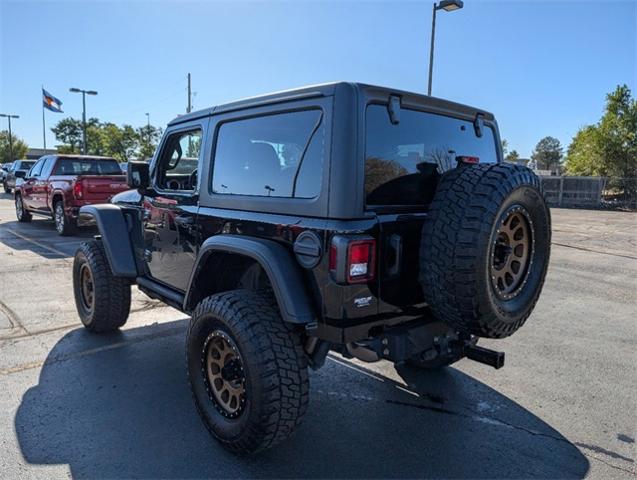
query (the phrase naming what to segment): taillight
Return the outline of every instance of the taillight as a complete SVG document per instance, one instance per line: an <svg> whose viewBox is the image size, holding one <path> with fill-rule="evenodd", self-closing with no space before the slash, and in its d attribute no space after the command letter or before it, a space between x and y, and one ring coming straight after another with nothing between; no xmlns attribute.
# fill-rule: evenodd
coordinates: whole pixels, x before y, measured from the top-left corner
<svg viewBox="0 0 637 480"><path fill-rule="evenodd" d="M362 241L354 241L349 244L347 261L348 283L355 283L373 280L375 273L375 240L364 240Z"/></svg>
<svg viewBox="0 0 637 480"><path fill-rule="evenodd" d="M375 278L376 258L376 242L373 238L365 236L350 237L338 235L332 238L329 257L329 266L330 272L334 280L340 284L348 284L369 282Z"/></svg>
<svg viewBox="0 0 637 480"><path fill-rule="evenodd" d="M76 199L82 199L83 197L83 187L81 182L76 182L73 187L73 193Z"/></svg>

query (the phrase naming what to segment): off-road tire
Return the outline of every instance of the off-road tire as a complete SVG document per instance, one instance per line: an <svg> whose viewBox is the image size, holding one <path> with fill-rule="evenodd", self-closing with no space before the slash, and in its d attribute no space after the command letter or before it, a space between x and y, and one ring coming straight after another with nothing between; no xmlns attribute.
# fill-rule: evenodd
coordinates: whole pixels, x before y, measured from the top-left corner
<svg viewBox="0 0 637 480"><path fill-rule="evenodd" d="M25 207L22 198L20 194L16 194L15 199L15 203L16 217L18 221L24 223L32 221L32 215Z"/></svg>
<svg viewBox="0 0 637 480"><path fill-rule="evenodd" d="M226 449L239 454L249 454L270 448L288 438L300 423L306 411L309 399L309 382L306 359L299 335L288 325L284 323L270 293L246 290L235 290L210 296L204 299L197 305L188 330L186 346L186 358L188 378L197 410L208 430ZM228 418L215 400L209 384L206 379L205 354L207 339L218 334L227 335L234 342L242 359L244 376L245 400L243 409L239 415L233 418Z"/></svg>
<svg viewBox="0 0 637 480"><path fill-rule="evenodd" d="M69 236L74 234L77 230L77 226L75 220L64 213L64 205L61 200L57 200L54 205L53 212L53 219L55 223L55 227L58 234L62 236Z"/></svg>
<svg viewBox="0 0 637 480"><path fill-rule="evenodd" d="M83 324L89 331L97 333L113 332L125 324L130 311L131 297L131 287L128 279L114 276L111 271L103 246L99 240L93 240L81 244L75 255L73 267L73 282L75 301L78 313ZM82 289L82 277L84 268L89 269L93 284L93 301L88 303Z"/></svg>
<svg viewBox="0 0 637 480"><path fill-rule="evenodd" d="M502 338L511 335L524 324L536 304L544 282L550 254L551 228L550 212L544 200L538 178L530 169L518 165L498 163L459 167L444 174L441 179L432 202L428 217L423 226L420 256L420 278L425 298L430 305L435 316L460 331L483 337ZM530 234L529 255L523 280L513 296L502 295L493 284L492 260L497 238L506 219L503 215L522 210Z"/></svg>

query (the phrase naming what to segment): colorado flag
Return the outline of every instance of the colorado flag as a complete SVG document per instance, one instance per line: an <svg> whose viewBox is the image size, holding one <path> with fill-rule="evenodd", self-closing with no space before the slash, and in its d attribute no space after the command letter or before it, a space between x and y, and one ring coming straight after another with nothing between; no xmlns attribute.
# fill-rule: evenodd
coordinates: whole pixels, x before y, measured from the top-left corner
<svg viewBox="0 0 637 480"><path fill-rule="evenodd" d="M43 106L49 110L60 113L63 112L61 108L62 102L58 99L47 92L46 90L42 89L43 99Z"/></svg>

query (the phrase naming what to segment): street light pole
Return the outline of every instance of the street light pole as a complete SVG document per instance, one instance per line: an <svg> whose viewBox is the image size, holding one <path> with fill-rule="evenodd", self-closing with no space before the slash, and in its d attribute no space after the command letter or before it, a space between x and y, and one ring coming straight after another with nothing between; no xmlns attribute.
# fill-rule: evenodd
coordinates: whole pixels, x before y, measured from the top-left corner
<svg viewBox="0 0 637 480"><path fill-rule="evenodd" d="M85 97L88 93L88 95L97 95L99 92L92 90L85 90L77 88L70 88L69 91L75 93L82 93L82 101L83 111L82 115L83 135L83 139L82 152L85 156L87 152L87 148L86 111L86 106Z"/></svg>
<svg viewBox="0 0 637 480"><path fill-rule="evenodd" d="M432 23L431 32L430 52L429 61L428 91L428 96L431 96L432 88L432 79L433 65L434 51L435 31L436 17L437 7L436 3L433 3Z"/></svg>
<svg viewBox="0 0 637 480"><path fill-rule="evenodd" d="M17 119L20 117L18 115L8 114L0 114L0 117L6 117L8 120L9 143L9 162L12 162L14 160L13 155L12 144L13 142L11 126L11 120L12 118Z"/></svg>
<svg viewBox="0 0 637 480"><path fill-rule="evenodd" d="M428 96L431 96L432 90L432 78L433 70L434 50L435 34L436 16L437 10L454 11L463 8L463 0L442 0L437 4L433 2L432 24L429 63L429 69L428 88L427 92Z"/></svg>

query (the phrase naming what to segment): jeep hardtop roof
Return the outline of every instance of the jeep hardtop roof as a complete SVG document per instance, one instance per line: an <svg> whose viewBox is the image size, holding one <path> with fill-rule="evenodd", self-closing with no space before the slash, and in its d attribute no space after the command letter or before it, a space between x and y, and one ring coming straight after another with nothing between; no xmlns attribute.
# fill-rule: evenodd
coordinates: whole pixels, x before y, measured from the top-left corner
<svg viewBox="0 0 637 480"><path fill-rule="evenodd" d="M323 84L313 85L255 96L200 110L176 117L168 125L174 125L195 119L209 116L213 114L289 101L318 97L325 97L334 95L338 89L350 89L360 96L365 97L381 94L394 95L404 98L409 98L411 102L425 106L431 106L437 110L461 113L465 115L474 116L479 113L483 115L486 120L494 121L493 114L484 110L443 99L422 94L384 87L352 82L332 82Z"/></svg>

